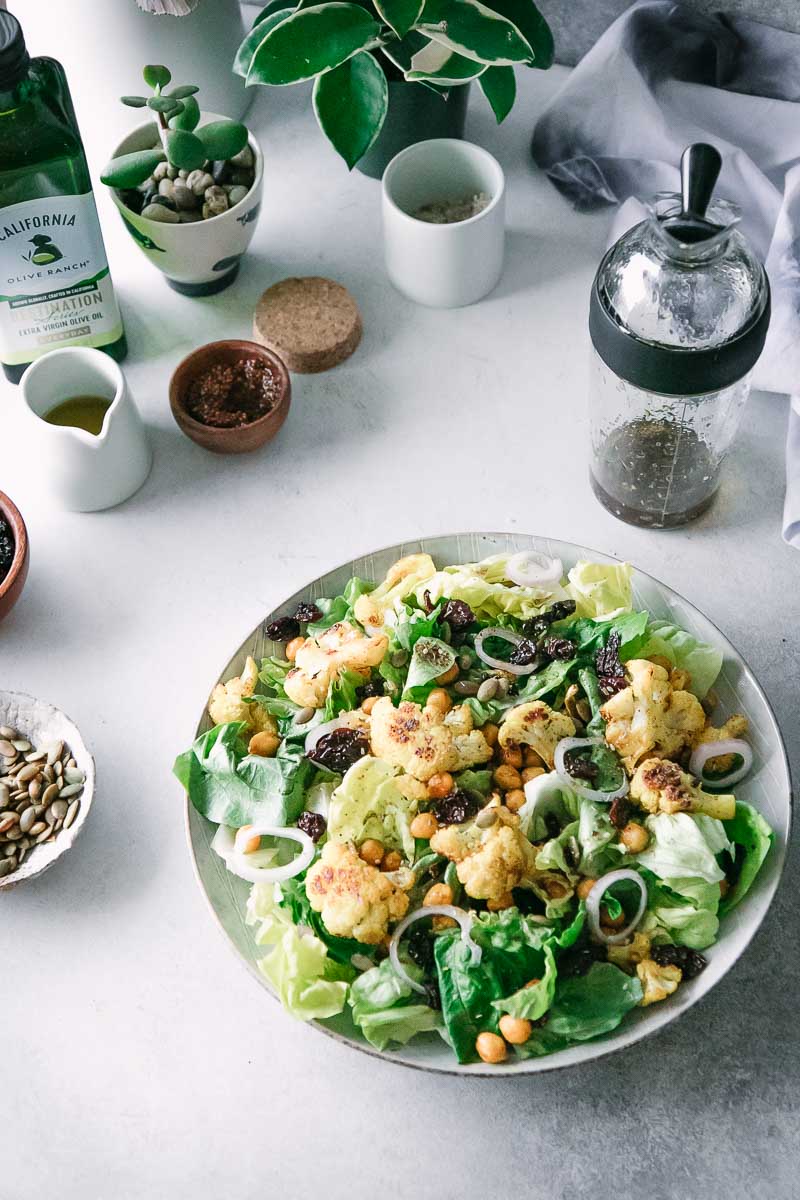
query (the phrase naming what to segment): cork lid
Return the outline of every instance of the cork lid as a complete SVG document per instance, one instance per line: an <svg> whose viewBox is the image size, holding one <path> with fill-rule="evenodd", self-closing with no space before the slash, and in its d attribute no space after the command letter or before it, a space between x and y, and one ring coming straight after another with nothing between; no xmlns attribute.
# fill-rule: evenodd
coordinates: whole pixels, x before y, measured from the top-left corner
<svg viewBox="0 0 800 1200"><path fill-rule="evenodd" d="M363 328L358 306L348 291L335 281L321 277L293 277L281 281L265 291L257 303L254 318L254 339L280 355L290 371L297 373L312 373L324 371L339 364L351 355L361 340Z"/></svg>

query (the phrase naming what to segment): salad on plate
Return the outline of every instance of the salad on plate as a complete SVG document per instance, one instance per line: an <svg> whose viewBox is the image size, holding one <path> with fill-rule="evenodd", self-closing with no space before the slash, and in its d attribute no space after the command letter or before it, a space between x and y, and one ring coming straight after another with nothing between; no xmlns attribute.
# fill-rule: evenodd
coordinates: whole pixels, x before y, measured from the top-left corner
<svg viewBox="0 0 800 1200"><path fill-rule="evenodd" d="M735 786L753 767L746 714L717 718L714 684L723 662L718 649L634 606L630 565L581 561L565 574L561 561L528 551L440 567L425 553L396 561L382 580L351 579L340 596L306 601L266 627L276 653L215 687L207 709L213 726L176 760L175 771L195 808L218 827L211 844L230 872L251 883L245 916L264 955L258 966L292 1016L323 1021L347 1010L357 1031L376 1049L390 1049L419 1036L442 1036L460 1063L545 1055L613 1031L634 1008L666 1003L704 969L729 913L747 894L770 848L773 833L761 814L735 796Z"/></svg>

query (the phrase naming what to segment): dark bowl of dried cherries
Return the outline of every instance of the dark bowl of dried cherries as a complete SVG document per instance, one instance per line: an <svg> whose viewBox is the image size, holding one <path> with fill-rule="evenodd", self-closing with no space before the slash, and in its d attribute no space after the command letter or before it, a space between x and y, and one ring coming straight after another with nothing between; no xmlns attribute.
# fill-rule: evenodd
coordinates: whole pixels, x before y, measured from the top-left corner
<svg viewBox="0 0 800 1200"><path fill-rule="evenodd" d="M4 493L0 491L0 620L7 616L19 598L27 577L29 561L29 545L26 527L21 515L15 505Z"/></svg>
<svg viewBox="0 0 800 1200"><path fill-rule="evenodd" d="M226 340L207 344L194 351L177 366L170 383L170 406L177 424L188 437L207 450L217 453L242 453L257 449L275 437L285 421L291 403L291 385L288 370L278 355L257 343L244 340Z"/></svg>

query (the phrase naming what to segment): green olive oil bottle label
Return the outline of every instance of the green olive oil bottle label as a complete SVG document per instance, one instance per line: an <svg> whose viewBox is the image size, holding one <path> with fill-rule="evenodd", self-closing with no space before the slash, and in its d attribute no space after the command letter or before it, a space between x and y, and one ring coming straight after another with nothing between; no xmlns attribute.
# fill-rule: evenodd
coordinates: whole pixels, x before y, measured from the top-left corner
<svg viewBox="0 0 800 1200"><path fill-rule="evenodd" d="M122 337L122 322L111 282L92 192L77 196L50 197L16 204L0 211L0 360L9 365L24 363L59 344L102 347Z"/></svg>
<svg viewBox="0 0 800 1200"><path fill-rule="evenodd" d="M54 58L30 58L19 22L11 13L0 7L0 365L11 380L18 382L27 364L58 345L95 346L119 360L126 356L127 344L110 276L80 134L63 68Z"/></svg>

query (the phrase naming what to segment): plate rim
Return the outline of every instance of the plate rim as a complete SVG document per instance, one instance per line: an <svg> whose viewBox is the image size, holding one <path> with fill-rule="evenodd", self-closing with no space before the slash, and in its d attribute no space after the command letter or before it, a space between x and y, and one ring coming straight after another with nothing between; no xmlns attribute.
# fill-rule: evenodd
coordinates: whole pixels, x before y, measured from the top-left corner
<svg viewBox="0 0 800 1200"><path fill-rule="evenodd" d="M522 1078L578 1068L618 1053L661 1033L705 999L737 965L760 930L784 881L786 861L795 818L794 783L783 734L769 698L747 659L705 612L675 589L631 562L634 571L702 616L713 628L725 646L730 646L744 666L764 705L780 750L788 786L788 815L785 841L774 841L773 846L779 853L777 871L764 912L746 936L730 966L700 996L672 1015L667 1011L662 1019L646 1023L634 1037L637 1026L631 1027L628 1037L611 1044L601 1037L580 1044L586 1052L578 1062L562 1062L560 1052L531 1059L512 1059L509 1063L436 1065L402 1058L402 1051L379 1051L364 1040L357 1040L329 1027L317 1019L302 1023L340 1044L382 1062L425 1073L463 1078ZM436 540L476 537L554 541L605 560L621 564L630 561L565 539L525 531L463 530L458 532L424 535L392 543L355 555L319 573L299 590L360 560ZM201 876L192 836L191 821L194 810L185 791L183 795L184 827L193 874L217 930L240 965L283 1011L279 998L258 970L256 963L246 961L225 928L212 902ZM239 644L243 645L276 610L270 610ZM205 707L193 736L199 736L206 713Z"/></svg>

